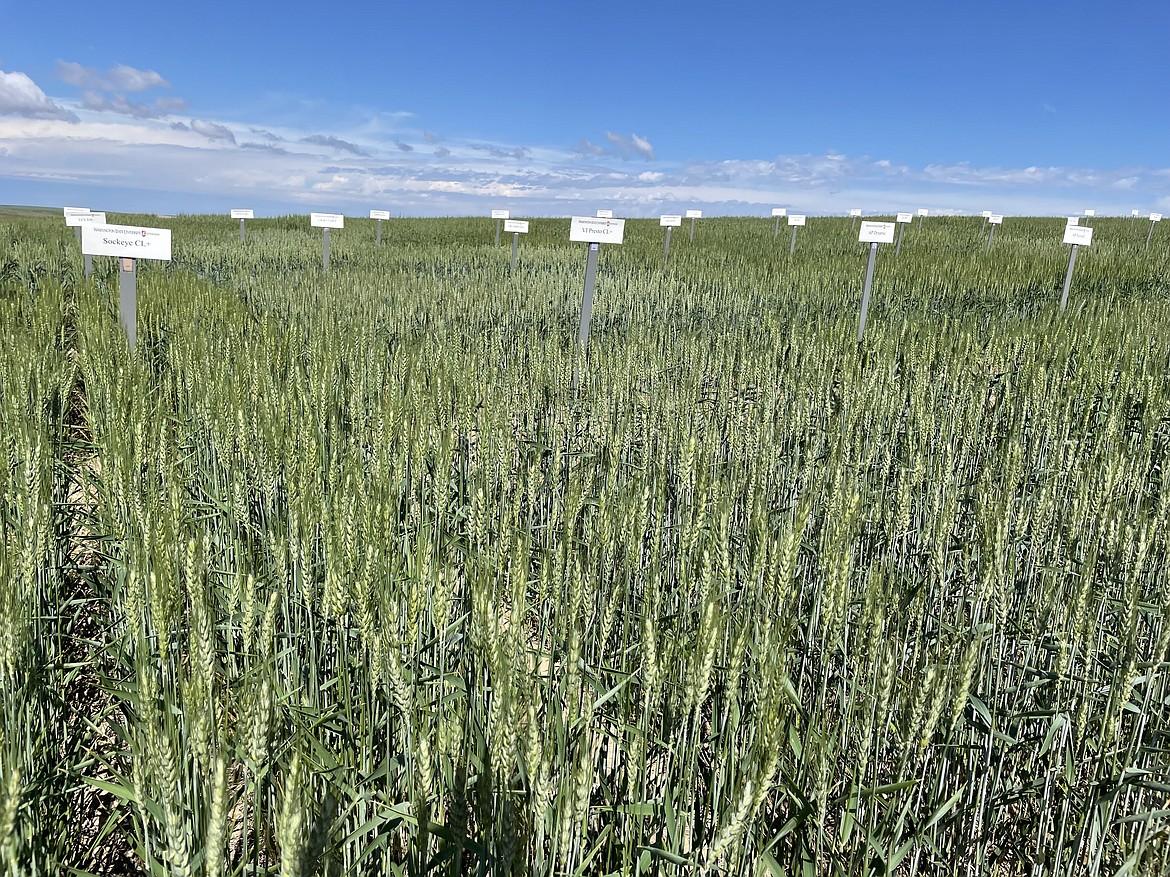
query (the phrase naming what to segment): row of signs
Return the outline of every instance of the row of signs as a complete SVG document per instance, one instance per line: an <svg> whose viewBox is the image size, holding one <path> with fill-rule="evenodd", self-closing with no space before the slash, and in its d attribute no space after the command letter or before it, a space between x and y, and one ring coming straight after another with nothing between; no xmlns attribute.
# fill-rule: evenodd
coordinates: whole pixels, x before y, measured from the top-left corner
<svg viewBox="0 0 1170 877"><path fill-rule="evenodd" d="M84 208L65 208L66 225L82 228L82 252L91 255L151 259L169 261L171 257L171 230L165 229L108 225L104 213L96 213ZM621 244L624 239L624 219L615 219L611 216L571 217L570 242ZM894 243L897 224L913 221L909 213L898 214L896 222L862 221L858 240L863 243ZM1093 228L1077 224L1080 217L1068 217L1063 243L1081 246L1091 246ZM311 227L342 229L345 218L343 214L311 213ZM493 216L504 221L504 230L509 233L524 234L529 233L529 221L508 219L505 211L493 211ZM679 227L684 217L680 215L662 215L659 224L664 227ZM805 225L805 215L794 214L787 217L789 226ZM988 213L985 218L993 225L1003 224L1003 215ZM233 211L233 218L249 219L252 211ZM371 218L384 219L389 215L382 216L383 211L371 211ZM1154 222L1162 221L1162 214L1152 213L1149 218ZM687 211L698 219L701 211Z"/></svg>

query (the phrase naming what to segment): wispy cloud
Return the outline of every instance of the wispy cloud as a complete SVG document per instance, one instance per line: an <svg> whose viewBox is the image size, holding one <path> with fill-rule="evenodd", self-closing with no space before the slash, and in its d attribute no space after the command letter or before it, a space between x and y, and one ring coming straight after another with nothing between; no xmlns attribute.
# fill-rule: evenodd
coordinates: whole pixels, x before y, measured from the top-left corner
<svg viewBox="0 0 1170 877"><path fill-rule="evenodd" d="M648 137L611 131L596 139L558 147L502 141L489 142L424 131L407 114L378 116L376 124L325 132L286 126L271 130L263 119L221 119L202 112L194 118L180 99L169 94L132 99L129 87L155 81L144 70L140 78L121 75L122 92L83 87L72 99L48 95L23 73L0 73L0 146L8 179L117 190L156 191L172 205L183 200L248 197L278 209L363 209L375 202L420 215L478 213L493 205L513 206L531 216L569 214L612 205L624 216L648 216L700 206L711 213L767 214L771 206L786 206L809 213L842 212L855 205L873 213L927 206L932 212L1074 213L1088 206L1128 214L1129 208L1167 210L1158 200L1170 198L1170 168L1026 166L983 166L969 162L912 164L891 153L875 158L836 151L721 160L683 161L660 159ZM61 71L75 82L111 85L116 75L74 65Z"/></svg>
<svg viewBox="0 0 1170 877"><path fill-rule="evenodd" d="M86 66L79 63L59 60L55 68L55 77L65 83L82 89L102 91L140 92L156 88L170 88L171 84L157 72L152 70L142 70L126 65L118 65L109 69L103 74L95 68Z"/></svg>
<svg viewBox="0 0 1170 877"><path fill-rule="evenodd" d="M573 147L573 151L581 155L598 156L605 154L605 148L593 142L587 138L583 138Z"/></svg>
<svg viewBox="0 0 1170 877"><path fill-rule="evenodd" d="M54 119L68 121L77 121L78 117L48 98L44 91L39 88L32 79L22 72L11 72L0 71L0 115L9 115L32 119Z"/></svg>
<svg viewBox="0 0 1170 877"><path fill-rule="evenodd" d="M325 147L332 150L346 152L358 156L368 156L369 152L356 144L331 135L314 134L300 138L300 142Z"/></svg>
<svg viewBox="0 0 1170 877"><path fill-rule="evenodd" d="M238 143L241 149L259 150L268 152L272 154L283 155L288 155L289 151L283 148L276 146L271 143L263 143L252 141Z"/></svg>
<svg viewBox="0 0 1170 877"><path fill-rule="evenodd" d="M527 158L531 151L525 147L521 147L505 148L497 145L480 143L467 144L468 148L497 158L514 159L521 160Z"/></svg>
<svg viewBox="0 0 1170 877"><path fill-rule="evenodd" d="M235 144L236 140L231 130L223 125L205 120L193 119L190 124L191 130L213 141L220 141Z"/></svg>
<svg viewBox="0 0 1170 877"><path fill-rule="evenodd" d="M157 118L165 114L155 105L132 102L123 95L116 95L111 99L96 91L85 91L82 97L84 108L97 112L112 112L140 119L150 119Z"/></svg>
<svg viewBox="0 0 1170 877"><path fill-rule="evenodd" d="M622 157L627 158L637 155L649 161L655 161L655 154L654 149L649 140L635 133L628 136L607 130L604 137L615 146Z"/></svg>

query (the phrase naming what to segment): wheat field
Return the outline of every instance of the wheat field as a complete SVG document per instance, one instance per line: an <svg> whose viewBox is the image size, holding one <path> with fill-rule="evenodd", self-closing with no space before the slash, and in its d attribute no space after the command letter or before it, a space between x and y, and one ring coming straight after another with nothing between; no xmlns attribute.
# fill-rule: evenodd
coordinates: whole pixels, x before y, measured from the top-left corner
<svg viewBox="0 0 1170 877"><path fill-rule="evenodd" d="M568 243L567 220L534 220L514 271L489 219L392 220L376 248L372 221L351 220L332 236L331 270L322 273L320 239L302 216L250 222L245 244L228 218L111 216L111 221L173 228L174 261L140 264L137 348L121 332L112 259L85 281L78 244L57 218L10 218L0 232L0 822L0 875L297 875L1161 875L1170 871L1170 481L1170 241L1124 219L1095 219L1095 242L1079 255L1067 312L1057 307L1068 256L1061 219L1007 217L989 250L979 218L931 218L908 229L899 257L881 248L864 344L855 341L866 254L845 218L810 218L792 255L768 219L706 219L673 241L667 268L658 221L628 222L625 245L602 250L588 356L576 344L585 248Z"/></svg>

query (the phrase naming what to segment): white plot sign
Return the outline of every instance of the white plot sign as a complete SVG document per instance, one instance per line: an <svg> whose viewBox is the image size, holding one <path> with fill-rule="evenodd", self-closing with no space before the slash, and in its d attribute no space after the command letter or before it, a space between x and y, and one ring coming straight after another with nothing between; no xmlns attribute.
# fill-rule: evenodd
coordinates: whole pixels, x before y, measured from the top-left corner
<svg viewBox="0 0 1170 877"><path fill-rule="evenodd" d="M860 228L858 241L864 243L894 243L896 223L888 222L862 221Z"/></svg>
<svg viewBox="0 0 1170 877"><path fill-rule="evenodd" d="M87 214L91 212L89 208L69 207L63 207L63 216L68 217L72 215Z"/></svg>
<svg viewBox="0 0 1170 877"><path fill-rule="evenodd" d="M529 230L529 222L522 220L515 220L509 219L504 222L504 231L508 233L514 233L527 234Z"/></svg>
<svg viewBox="0 0 1170 877"><path fill-rule="evenodd" d="M596 218L611 219L613 218L613 210L609 209L598 209L596 212Z"/></svg>
<svg viewBox="0 0 1170 877"><path fill-rule="evenodd" d="M696 209L687 209L685 213L686 218L702 218L702 210Z"/></svg>
<svg viewBox="0 0 1170 877"><path fill-rule="evenodd" d="M1066 218L1066 227L1079 225L1080 216L1070 216Z"/></svg>
<svg viewBox="0 0 1170 877"><path fill-rule="evenodd" d="M787 215L786 208L773 208L770 214L774 217L783 217Z"/></svg>
<svg viewBox="0 0 1170 877"><path fill-rule="evenodd" d="M928 217L928 209L924 208L919 208L917 211L917 215L920 217Z"/></svg>
<svg viewBox="0 0 1170 877"><path fill-rule="evenodd" d="M1084 209L1084 216L1089 217L1095 217L1095 209Z"/></svg>
<svg viewBox="0 0 1170 877"><path fill-rule="evenodd" d="M311 227L318 227L328 229L342 229L344 226L344 214L318 213L311 213Z"/></svg>
<svg viewBox="0 0 1170 877"><path fill-rule="evenodd" d="M897 223L911 223L913 220L913 215L908 212L901 212L897 214L896 219Z"/></svg>
<svg viewBox="0 0 1170 877"><path fill-rule="evenodd" d="M1148 216L1151 222L1160 222L1162 219L1162 213L1152 213Z"/></svg>
<svg viewBox="0 0 1170 877"><path fill-rule="evenodd" d="M230 214L230 218L235 219L242 219L247 220L254 219L254 213L253 209L231 209Z"/></svg>
<svg viewBox="0 0 1170 877"><path fill-rule="evenodd" d="M390 212L387 210L379 210L371 209L369 212L369 218L376 220L390 220Z"/></svg>
<svg viewBox="0 0 1170 877"><path fill-rule="evenodd" d="M87 255L108 256L169 261L171 257L171 230L139 227L112 225L83 225L82 230L82 252Z"/></svg>
<svg viewBox="0 0 1170 877"><path fill-rule="evenodd" d="M1092 227L1074 226L1070 225L1066 227L1063 243L1081 246L1090 246L1092 241L1093 231Z"/></svg>
<svg viewBox="0 0 1170 877"><path fill-rule="evenodd" d="M503 220L508 219L510 215L510 211L505 209L493 209L491 212L491 218L497 220Z"/></svg>
<svg viewBox="0 0 1170 877"><path fill-rule="evenodd" d="M992 215L992 211L988 210L985 210L981 212L981 214L982 218L986 219L990 217Z"/></svg>
<svg viewBox="0 0 1170 877"><path fill-rule="evenodd" d="M570 241L581 242L615 244L622 244L624 237L624 220L601 217L602 218L580 217L571 217Z"/></svg>
<svg viewBox="0 0 1170 877"><path fill-rule="evenodd" d="M677 227L681 226L683 217L680 215L660 215L660 226L665 227Z"/></svg>
<svg viewBox="0 0 1170 877"><path fill-rule="evenodd" d="M995 214L991 214L987 219L988 223L992 225L998 225L1002 224L1003 220L1003 215Z"/></svg>
<svg viewBox="0 0 1170 877"><path fill-rule="evenodd" d="M862 217L862 210L858 208L854 208L849 210L849 216L855 218Z"/></svg>
<svg viewBox="0 0 1170 877"><path fill-rule="evenodd" d="M65 216L65 222L68 227L77 227L88 224L103 225L107 224L105 213L86 212L69 214Z"/></svg>
<svg viewBox="0 0 1170 877"><path fill-rule="evenodd" d="M792 214L787 217L787 224L790 226L804 226L806 223L806 216L801 214Z"/></svg>

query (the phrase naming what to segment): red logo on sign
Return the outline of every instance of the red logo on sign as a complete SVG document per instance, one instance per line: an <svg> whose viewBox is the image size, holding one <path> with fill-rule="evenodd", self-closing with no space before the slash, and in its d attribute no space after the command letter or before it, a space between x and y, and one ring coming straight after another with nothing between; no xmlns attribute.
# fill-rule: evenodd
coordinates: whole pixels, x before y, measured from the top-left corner
<svg viewBox="0 0 1170 877"><path fill-rule="evenodd" d="M147 232L148 231L144 230L140 233L143 237L147 236Z"/></svg>

